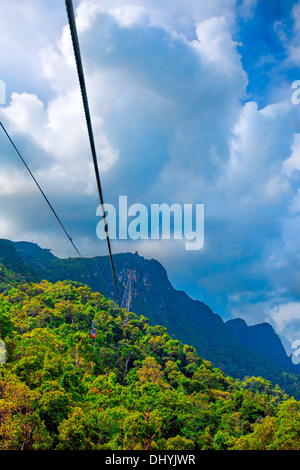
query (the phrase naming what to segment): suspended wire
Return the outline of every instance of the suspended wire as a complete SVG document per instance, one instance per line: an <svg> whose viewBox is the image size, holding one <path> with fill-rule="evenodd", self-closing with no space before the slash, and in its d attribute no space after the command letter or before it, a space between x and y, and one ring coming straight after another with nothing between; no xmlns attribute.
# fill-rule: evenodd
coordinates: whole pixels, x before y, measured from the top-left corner
<svg viewBox="0 0 300 470"><path fill-rule="evenodd" d="M49 307L45 299L39 297L42 293L35 295L30 293L26 290L20 287L20 285L16 285L0 276L0 281L20 291L20 292L24 293L31 299L37 299L43 303L44 303L46 307Z"/></svg>
<svg viewBox="0 0 300 470"><path fill-rule="evenodd" d="M84 262L84 263L91 275L91 271L84 258L73 241L63 224L46 195L35 177L30 169L28 165L16 146L6 129L2 123L3 122L0 122L0 126L1 126L8 139L18 155L23 163L25 167L35 183L51 210L70 242L79 256Z"/></svg>
<svg viewBox="0 0 300 470"><path fill-rule="evenodd" d="M17 289L22 292L27 294L30 297L38 297L28 293L25 289L23 289L20 287L3 278L4 277L0 276L0 281L1 281L6 284L11 286L12 287Z"/></svg>
<svg viewBox="0 0 300 470"><path fill-rule="evenodd" d="M95 145L91 119L86 88L83 68L81 56L78 36L73 5L72 0L65 0L65 3L67 12L73 47L79 81L83 104L87 127L95 173L99 197L102 210L102 213L106 236L107 243L115 289L118 303L120 308L121 308L118 290L115 273L112 255L105 210L104 207L104 202L97 159L96 149Z"/></svg>
<svg viewBox="0 0 300 470"><path fill-rule="evenodd" d="M6 279L4 279L1 275L0 277L0 281L18 290L23 293L24 293L31 299L37 299L43 303L44 303L47 308L49 307L49 306L45 299L39 296L45 292L35 295L30 293L26 290L20 287L20 285L16 285ZM96 330L95 324L94 326L95 321L93 321L92 324L92 328L95 328Z"/></svg>

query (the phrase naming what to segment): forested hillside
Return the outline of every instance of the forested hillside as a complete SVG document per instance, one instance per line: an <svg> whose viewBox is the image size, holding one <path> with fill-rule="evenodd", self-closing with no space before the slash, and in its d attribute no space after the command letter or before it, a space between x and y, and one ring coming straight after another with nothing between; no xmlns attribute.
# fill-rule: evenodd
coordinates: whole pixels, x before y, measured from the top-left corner
<svg viewBox="0 0 300 470"><path fill-rule="evenodd" d="M163 326L150 326L146 317L131 314L127 326L122 323L127 312L116 309L113 303L83 284L65 281L53 284L45 281L37 284L21 284L26 293L14 288L0 294L0 338L5 341L7 350L7 363L0 366L0 449L53 449L74 450L109 449L116 450L167 449L171 450L224 449L300 450L300 402L284 394L280 388L261 378L250 377L239 380L233 379L198 356L194 348L171 337ZM89 338L93 320L98 332L95 339Z"/></svg>
<svg viewBox="0 0 300 470"><path fill-rule="evenodd" d="M206 304L198 300L191 299L185 292L176 290L169 281L166 269L156 260L149 260L137 254L121 253L114 256L114 262L121 301L129 299L126 290L130 275L131 297L130 310L148 318L152 326L159 324L166 327L171 337L195 347L199 355L232 377L242 379L246 376L260 376L271 381L273 385L279 384L284 391L300 399L300 365L294 365L286 353L280 339L271 326L266 323L249 327L240 319L226 322ZM43 249L34 243L24 242L12 242L8 240L0 240L0 265L3 269L6 279L18 282L47 280L54 283L58 281L68 280L80 282L89 286L93 291L100 292L107 298L114 298L114 287L109 258L105 256L83 259L79 258L60 259L54 256L49 249ZM6 284L0 285L0 289L6 289Z"/></svg>

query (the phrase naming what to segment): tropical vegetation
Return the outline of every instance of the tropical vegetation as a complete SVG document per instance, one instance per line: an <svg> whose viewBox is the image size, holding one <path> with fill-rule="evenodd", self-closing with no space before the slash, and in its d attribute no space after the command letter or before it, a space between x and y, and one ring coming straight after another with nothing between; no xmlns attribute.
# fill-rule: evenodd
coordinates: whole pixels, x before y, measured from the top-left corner
<svg viewBox="0 0 300 470"><path fill-rule="evenodd" d="M171 337L163 326L150 326L147 317L130 314L128 322L124 325L127 312L119 309L102 295L77 282L62 281L54 283L43 282L22 284L22 290L15 288L6 289L0 296L0 337L6 344L6 364L0 365L0 450L186 450L300 450L300 402L282 392L279 387L260 377L249 377L239 380L226 375L207 361L198 356L194 348ZM89 336L93 321L97 331L96 339Z"/></svg>

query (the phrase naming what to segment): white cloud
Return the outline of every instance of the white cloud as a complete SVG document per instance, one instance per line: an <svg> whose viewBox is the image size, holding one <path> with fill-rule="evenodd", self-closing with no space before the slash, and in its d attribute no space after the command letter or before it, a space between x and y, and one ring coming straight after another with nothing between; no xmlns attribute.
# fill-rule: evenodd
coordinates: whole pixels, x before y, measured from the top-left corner
<svg viewBox="0 0 300 470"><path fill-rule="evenodd" d="M204 0L189 0L183 3L182 0L149 0L114 0L90 0L81 2L77 10L78 14L79 28L89 28L99 13L106 12L112 15L119 21L122 26L130 26L148 16L150 26L161 27L170 32L176 32L184 35L188 37L195 35L195 24L205 20L213 16L225 16L232 27L235 21L235 0L215 0L208 2Z"/></svg>
<svg viewBox="0 0 300 470"><path fill-rule="evenodd" d="M46 126L45 111L45 105L36 95L25 93L18 94L13 92L9 106L0 110L0 114L2 119L8 122L10 128L9 131L18 132L30 138L37 143L43 142L45 135L44 131Z"/></svg>
<svg viewBox="0 0 300 470"><path fill-rule="evenodd" d="M294 20L293 33L294 33L291 41L288 42L286 46L289 55L288 60L289 62L299 66L300 60L300 48L299 50L300 42L300 4L299 2L294 5L292 13L292 16Z"/></svg>
<svg viewBox="0 0 300 470"><path fill-rule="evenodd" d="M11 166L6 168L2 168L0 175L0 196L6 196L24 194L32 194L34 188L27 176L24 172L22 172Z"/></svg>
<svg viewBox="0 0 300 470"><path fill-rule="evenodd" d="M234 79L234 83L238 83L240 87L244 88L247 84L247 77L241 65L241 61L236 49L237 43L232 40L232 36L230 32L227 20L222 16L212 17L202 22L198 23L196 29L197 41L193 41L194 46L200 53L201 58L209 62L212 62L218 71L220 81L224 80L224 75L230 79Z"/></svg>
<svg viewBox="0 0 300 470"><path fill-rule="evenodd" d="M231 195L242 199L242 202L254 207L261 206L274 202L283 202L287 196L291 195L291 188L288 180L282 169L283 163L290 154L293 140L293 132L286 120L291 113L291 105L284 102L268 106L260 110L255 102L247 102L244 107L237 124L231 142L231 162L224 180L228 185Z"/></svg>
<svg viewBox="0 0 300 470"><path fill-rule="evenodd" d="M296 340L300 340L300 302L290 302L278 305L272 308L268 313L266 320L270 322L274 327L275 330L284 340L286 348L288 354L291 354L293 351L291 347L293 342Z"/></svg>
<svg viewBox="0 0 300 470"><path fill-rule="evenodd" d="M109 11L117 20L121 27L129 27L141 21L145 18L147 18L147 10L145 7L137 5L126 5L128 6L123 6L113 9Z"/></svg>
<svg viewBox="0 0 300 470"><path fill-rule="evenodd" d="M112 200L120 194L127 194L131 203L192 202L205 203L206 218L205 249L192 256L183 250L174 258L175 243L167 247L150 241L141 245L141 253L161 259L170 271L170 277L185 286L194 284L193 294L214 303L213 308L226 304L227 294L239 313L242 304L256 305L249 313L249 318L264 319L269 309L269 292L276 292L283 296L296 295L291 271L296 271L299 254L297 211L300 205L294 170L299 170L299 139L291 125L291 99L260 108L254 101L246 103L248 79L232 33L236 30L236 2L232 0L199 1L165 0L95 0L78 2L77 19L98 155L107 197ZM24 46L18 31L19 23L12 14L12 25L2 23L7 49L0 59L0 63L11 63L10 56L15 56L13 77L19 76L9 106L0 109L0 116L17 140L50 198L59 204L63 218L89 255L98 254L98 241L95 235L96 217L95 181L69 31L62 2L52 2L61 13L55 34L42 27L45 10L34 1L36 35L31 30L33 22L23 23L24 33L31 39ZM71 255L66 241L59 237L45 214L34 217L41 206L30 201L31 187L21 172L9 173L11 167L5 158L0 177L1 195L6 199L2 213L10 219L11 237L34 239L45 246L55 248L60 256ZM283 309L269 315L284 335L297 318L288 312L285 325ZM257 1L244 0L241 5L244 19L251 18ZM295 40L290 43L290 60L297 61L297 33L295 28ZM19 15L27 18L24 7L31 9L29 1L23 0ZM28 88L18 68L19 62L32 86ZM179 282L183 267L187 268L187 278ZM113 249L127 251L123 244L115 243ZM261 305L256 297L267 296L267 302ZM5 0L5 7L11 12L16 9ZM17 200L19 194L25 194L21 207ZM294 16L296 29L298 19L296 6ZM130 244L128 249L140 249ZM50 41L44 40L49 31ZM11 39L17 34L16 44Z"/></svg>
<svg viewBox="0 0 300 470"><path fill-rule="evenodd" d="M13 93L10 105L0 110L0 115L7 123L10 131L28 138L48 154L48 162L41 161L37 170L37 174L55 182L59 180L62 192L71 185L73 190L85 183L85 192L90 193L95 187L91 188L92 168L86 130L80 98L79 90L71 90L62 95L58 96L45 105L36 96L25 93L19 94ZM100 116L94 116L94 128L99 156L99 166L103 172L114 165L118 157L118 152L111 147L103 129L104 119Z"/></svg>
<svg viewBox="0 0 300 470"><path fill-rule="evenodd" d="M239 8L239 12L243 18L243 19L248 20L252 18L253 18L258 1L259 0L243 0L240 5Z"/></svg>
<svg viewBox="0 0 300 470"><path fill-rule="evenodd" d="M300 134L295 134L293 143L292 148L292 152L289 158L283 162L283 169L284 173L288 176L291 176L292 172L296 170L300 171Z"/></svg>

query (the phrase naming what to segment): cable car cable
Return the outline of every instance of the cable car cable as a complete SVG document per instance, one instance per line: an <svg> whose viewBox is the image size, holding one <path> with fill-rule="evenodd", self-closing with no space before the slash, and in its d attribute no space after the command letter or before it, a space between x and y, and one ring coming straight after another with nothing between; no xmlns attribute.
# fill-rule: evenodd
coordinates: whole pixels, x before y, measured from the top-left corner
<svg viewBox="0 0 300 470"><path fill-rule="evenodd" d="M13 284L12 282L8 281L1 276L0 277L0 281L1 281L6 284L9 285L14 288L26 294L31 298L37 298L37 296L31 294L24 289L23 289L20 287Z"/></svg>
<svg viewBox="0 0 300 470"><path fill-rule="evenodd" d="M89 267L86 262L84 257L83 257L75 244L67 231L52 205L43 190L23 157L16 146L11 137L4 126L0 120L0 125L2 128L8 139L18 155L38 188L55 217L72 245L79 256L84 262L85 265L91 274L90 268Z"/></svg>
<svg viewBox="0 0 300 470"><path fill-rule="evenodd" d="M66 7L70 30L76 64L81 93L83 104L87 127L90 145L94 167L98 191L102 212L110 261L117 299L119 308L121 308L117 284L114 267L108 230L108 226L105 213L103 196L99 170L98 166L96 150L89 107L86 87L82 62L79 43L74 11L72 0L65 0Z"/></svg>

